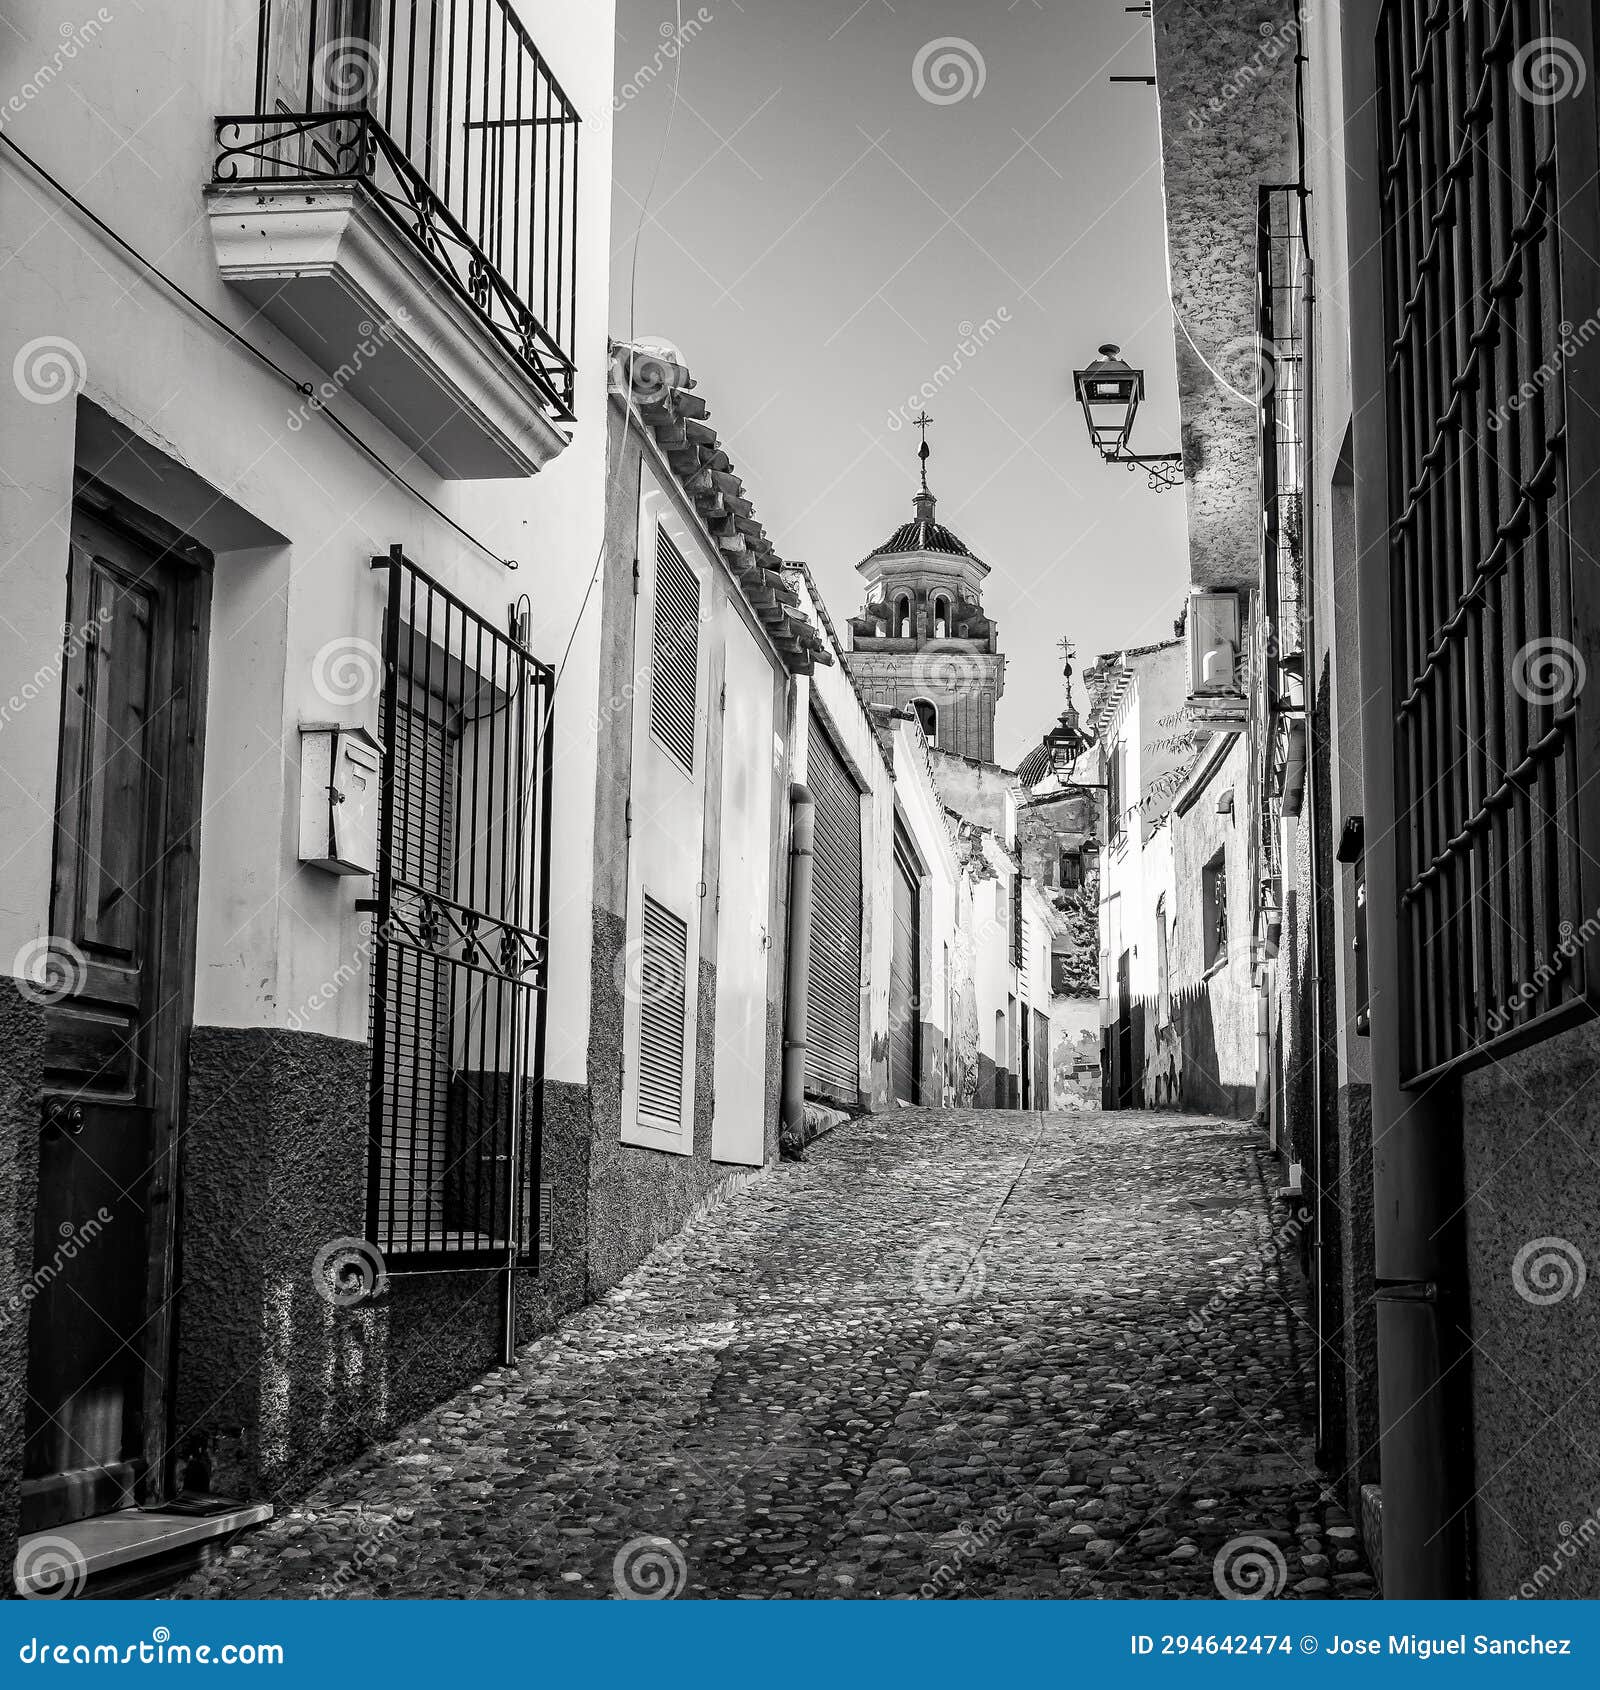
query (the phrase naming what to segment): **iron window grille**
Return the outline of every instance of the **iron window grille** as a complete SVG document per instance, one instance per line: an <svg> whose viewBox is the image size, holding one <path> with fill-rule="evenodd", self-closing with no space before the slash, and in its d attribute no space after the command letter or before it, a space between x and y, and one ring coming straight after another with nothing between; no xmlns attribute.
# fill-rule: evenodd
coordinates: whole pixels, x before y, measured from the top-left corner
<svg viewBox="0 0 1600 1690"><path fill-rule="evenodd" d="M1595 651L1595 569L1586 551L1598 517L1595 349L1563 319L1563 303L1588 310L1598 293L1594 88L1567 84L1564 98L1541 97L1539 54L1571 53L1570 69L1595 63L1589 9L1564 7L1556 28L1548 0L1387 0L1376 37L1384 292L1396 839L1400 911L1402 1075L1414 1084L1586 1018L1596 979L1596 721L1584 680Z"/></svg>
<svg viewBox="0 0 1600 1690"><path fill-rule="evenodd" d="M373 941L368 1190L368 1234L388 1258L414 1266L536 1259L548 944L552 676L515 634L499 630L395 550L372 564L388 571L380 735L384 742Z"/></svg>
<svg viewBox="0 0 1600 1690"><path fill-rule="evenodd" d="M569 422L574 415L578 116L509 0L260 0L256 112L216 118L215 180L347 180L363 183L379 205L540 382L552 417Z"/></svg>

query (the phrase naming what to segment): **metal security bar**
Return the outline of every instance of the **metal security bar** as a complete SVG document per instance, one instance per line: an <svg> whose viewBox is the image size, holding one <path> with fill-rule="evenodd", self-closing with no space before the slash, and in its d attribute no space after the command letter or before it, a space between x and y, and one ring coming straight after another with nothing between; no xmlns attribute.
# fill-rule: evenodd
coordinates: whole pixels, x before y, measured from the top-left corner
<svg viewBox="0 0 1600 1690"><path fill-rule="evenodd" d="M1569 396L1577 382L1592 413L1593 376L1562 317L1564 287L1592 305L1594 97L1582 91L1585 46L1563 39L1544 0L1389 0L1377 34L1395 716L1394 743L1401 928L1403 1074L1413 1082L1555 1030L1582 1014L1594 977L1593 879L1582 844L1594 842L1593 720L1583 687L1596 607L1585 579L1576 605L1571 535L1589 531L1585 430L1569 431ZM1565 97L1551 98L1538 55L1571 52ZM1563 194L1582 196L1584 239L1562 239Z"/></svg>
<svg viewBox="0 0 1600 1690"><path fill-rule="evenodd" d="M1279 662L1302 652L1303 522L1305 427L1304 335L1305 276L1301 194L1298 185L1260 187L1257 240L1260 455L1263 506L1264 582L1269 598L1272 650Z"/></svg>
<svg viewBox="0 0 1600 1690"><path fill-rule="evenodd" d="M370 1236L387 1257L415 1266L523 1261L537 1251L540 1133L547 970L551 672L527 652L518 633L501 632L395 550L372 563L388 571L381 734L384 744L373 970L368 1208Z"/></svg>
<svg viewBox="0 0 1600 1690"><path fill-rule="evenodd" d="M508 0L261 0L256 112L217 118L216 180L352 179L365 183L383 208L538 379L557 420L572 420L574 404L578 116Z"/></svg>

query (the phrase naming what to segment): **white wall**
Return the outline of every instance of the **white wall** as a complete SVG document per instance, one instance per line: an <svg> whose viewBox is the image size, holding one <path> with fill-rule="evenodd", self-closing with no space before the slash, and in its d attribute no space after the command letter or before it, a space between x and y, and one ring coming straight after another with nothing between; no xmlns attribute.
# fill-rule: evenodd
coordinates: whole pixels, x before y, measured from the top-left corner
<svg viewBox="0 0 1600 1690"><path fill-rule="evenodd" d="M606 123L581 148L578 426L572 447L531 483L442 484L348 398L333 406L415 485L499 552L522 560L515 574L469 545L317 418L291 428L294 393L233 341L157 286L9 154L0 155L0 251L7 283L5 360L39 336L71 342L84 367L83 395L151 446L150 461L185 466L207 493L193 528L217 550L201 831L196 1020L235 1027L297 1025L353 1039L366 1037L366 991L328 987L363 962L365 880L336 881L296 862L298 722L333 714L314 677L328 642L379 641L384 577L368 560L395 544L499 626L518 593L532 596L535 650L558 660L601 539L603 503L610 135ZM53 67L38 95L6 118L7 133L206 306L304 379L321 372L219 282L200 192L212 169L214 116L254 103L256 0L147 0L137 11L107 9L111 20L63 60L60 9L42 0L18 0L10 7L8 59L21 82L32 65ZM58 653L78 411L71 399L39 405L0 382L0 579L8 606L0 624L0 661L11 675L33 676ZM551 1005L587 1024L587 876L592 859L592 735L584 729L597 675L593 619L576 641L559 703ZM0 906L0 968L47 925L59 679L48 674L4 725L0 827L11 846ZM532 0L521 8L556 74L585 117L610 107L613 8L606 0L578 9ZM130 451L103 454L110 479L161 489ZM347 701L351 718L376 721L374 693Z"/></svg>

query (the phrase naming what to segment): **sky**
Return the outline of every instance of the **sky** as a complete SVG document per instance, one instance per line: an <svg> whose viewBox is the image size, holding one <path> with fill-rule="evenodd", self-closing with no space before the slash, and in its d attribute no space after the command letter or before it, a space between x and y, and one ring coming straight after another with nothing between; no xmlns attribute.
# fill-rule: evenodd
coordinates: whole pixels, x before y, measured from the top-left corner
<svg viewBox="0 0 1600 1690"><path fill-rule="evenodd" d="M1177 409L1154 88L1107 79L1153 70L1149 20L1102 0L681 0L684 36L673 59L674 0L619 0L611 332L670 345L682 356L779 555L810 564L838 626L864 602L855 565L912 514L918 434L908 420L926 405L937 513L992 570L983 595L1008 660L995 755L1013 765L1062 709L1060 638L1077 642L1080 674L1096 653L1170 637L1187 582L1182 491L1150 492L1142 475L1103 464L1090 449L1070 378L1108 340L1148 376L1133 445L1144 452L1177 449Z"/></svg>

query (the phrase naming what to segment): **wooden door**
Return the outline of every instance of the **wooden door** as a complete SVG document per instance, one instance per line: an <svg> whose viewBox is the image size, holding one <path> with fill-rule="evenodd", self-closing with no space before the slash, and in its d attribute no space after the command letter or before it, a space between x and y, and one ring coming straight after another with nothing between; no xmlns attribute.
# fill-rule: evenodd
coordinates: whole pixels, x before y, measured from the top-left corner
<svg viewBox="0 0 1600 1690"><path fill-rule="evenodd" d="M197 810L209 576L199 564L79 509L72 528L51 912L50 969L39 995L46 1004L46 1087L42 1102L34 1260L38 1295L31 1312L23 1503L23 1529L38 1529L164 1494L178 1144L192 998Z"/></svg>
<svg viewBox="0 0 1600 1690"><path fill-rule="evenodd" d="M716 1041L713 1093L712 1158L718 1161L760 1166L765 1158L772 860L774 845L774 786L779 746L774 739L774 675L771 661L730 604L724 612L724 669L720 708L723 724L717 914Z"/></svg>
<svg viewBox="0 0 1600 1690"><path fill-rule="evenodd" d="M635 698L631 773L627 940L619 967L623 996L622 1142L688 1155L694 1151L695 1092L706 794L707 695L710 689L710 644L705 637L704 580L690 558L699 556L696 545L660 488L647 478L640 505L636 654L645 683Z"/></svg>

